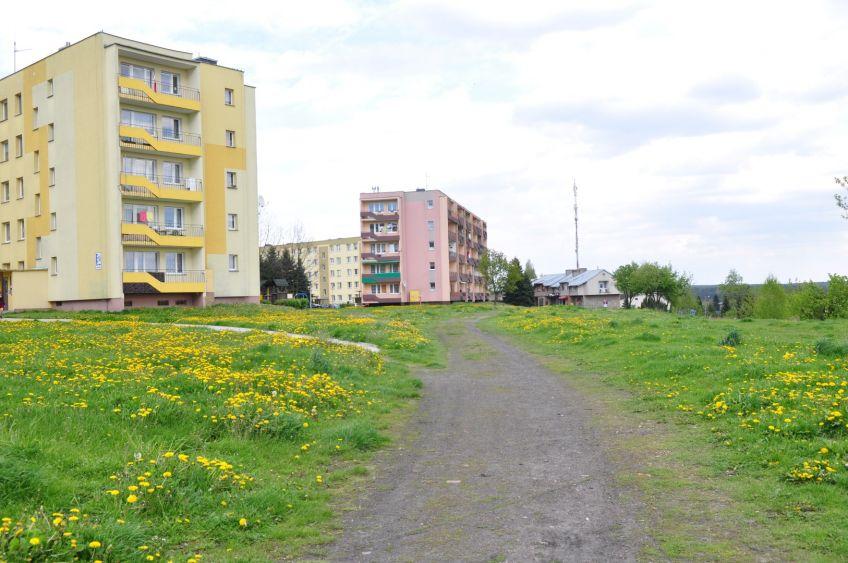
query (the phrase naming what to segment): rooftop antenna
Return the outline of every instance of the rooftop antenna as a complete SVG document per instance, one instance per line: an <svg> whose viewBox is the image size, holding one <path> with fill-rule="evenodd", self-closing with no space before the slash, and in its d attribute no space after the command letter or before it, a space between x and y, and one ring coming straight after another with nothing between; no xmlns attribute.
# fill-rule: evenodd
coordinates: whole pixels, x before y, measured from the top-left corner
<svg viewBox="0 0 848 563"><path fill-rule="evenodd" d="M573 178L574 209L575 240L575 250L576 268L579 269L579 250L578 227L578 215L577 194L577 190L576 179Z"/></svg>
<svg viewBox="0 0 848 563"><path fill-rule="evenodd" d="M18 49L17 46L16 42L13 42L13 73L17 71L17 67L16 60L17 53L22 52L29 51L32 49Z"/></svg>
<svg viewBox="0 0 848 563"><path fill-rule="evenodd" d="M372 185L371 191L372 189L372 193L378 193L380 190L379 186L375 186L377 185L373 186Z"/></svg>

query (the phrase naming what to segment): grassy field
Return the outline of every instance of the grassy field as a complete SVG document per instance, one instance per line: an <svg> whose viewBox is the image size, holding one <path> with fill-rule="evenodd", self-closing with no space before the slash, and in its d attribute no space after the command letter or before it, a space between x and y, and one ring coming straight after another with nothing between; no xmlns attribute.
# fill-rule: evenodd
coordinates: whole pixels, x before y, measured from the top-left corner
<svg viewBox="0 0 848 563"><path fill-rule="evenodd" d="M567 308L522 309L487 305L298 311L275 306L218 306L205 309L158 309L115 313L43 313L38 316L73 317L73 323L2 323L0 331L0 505L0 559L188 560L196 554L207 560L252 561L296 555L332 537L333 499L355 489L371 451L385 442L384 430L421 385L408 374L410 364L442 366L443 353L434 334L435 325L470 316L482 318L481 327L513 339L572 381L594 407L610 458L620 467L621 481L639 491L652 540L645 547L646 558L830 560L848 555L844 524L848 516L848 427L844 396L848 391L848 321L739 321L693 318L643 311L583 311ZM241 334L168 326L170 322L243 326L378 343L384 354L258 332Z"/></svg>
<svg viewBox="0 0 848 563"><path fill-rule="evenodd" d="M641 311L581 311L568 308L506 309L482 323L487 329L513 337L555 369L561 371L604 407L598 415L599 423L607 426L619 451L612 453L631 473L622 478L640 488L651 510L656 542L646 547L648 557L735 559L831 560L848 556L848 537L843 533L848 516L848 401L848 346L842 344L848 335L847 321L735 321L685 317Z"/></svg>
<svg viewBox="0 0 848 563"><path fill-rule="evenodd" d="M380 432L387 415L417 395L419 384L398 361L357 348L294 339L257 332L239 334L141 323L125 314L105 320L80 320L69 323L16 322L0 324L0 518L0 560L174 560L249 561L279 558L328 539L330 489L344 489L345 482L365 472L366 453L386 441ZM427 341L416 336L419 347Z"/></svg>

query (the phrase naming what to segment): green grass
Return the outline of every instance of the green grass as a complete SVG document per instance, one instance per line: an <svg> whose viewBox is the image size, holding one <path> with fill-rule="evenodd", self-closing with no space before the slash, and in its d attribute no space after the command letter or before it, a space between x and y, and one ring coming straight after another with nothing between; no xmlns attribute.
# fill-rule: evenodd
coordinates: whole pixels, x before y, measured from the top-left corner
<svg viewBox="0 0 848 563"><path fill-rule="evenodd" d="M534 309L506 309L482 322L484 328L511 337L553 369L564 373L596 406L596 420L608 438L609 455L620 467L622 481L635 487L645 504L652 542L645 547L645 558L706 559L780 559L831 560L848 556L848 539L843 530L848 517L848 435L843 419L847 414L842 390L848 394L848 354L843 346L834 344L848 336L848 321L755 321L743 323L641 311L588 311L554 307ZM815 470L804 472L804 462L815 465L818 460L836 471ZM737 347L721 346L721 342L740 342Z"/></svg>
<svg viewBox="0 0 848 563"><path fill-rule="evenodd" d="M198 552L207 560L253 561L289 557L330 540L333 527L331 501L368 471L361 465L370 452L386 443L386 426L421 389L402 362L354 348L255 333L238 334L137 323L126 316L109 316L106 320L53 323L0 323L0 517L9 518L0 525L0 560L129 560L187 558Z"/></svg>

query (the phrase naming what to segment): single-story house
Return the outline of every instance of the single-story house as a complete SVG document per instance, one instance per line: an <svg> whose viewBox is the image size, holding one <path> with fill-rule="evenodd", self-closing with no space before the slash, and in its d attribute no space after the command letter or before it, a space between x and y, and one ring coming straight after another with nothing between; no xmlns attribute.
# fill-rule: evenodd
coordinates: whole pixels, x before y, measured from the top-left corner
<svg viewBox="0 0 848 563"><path fill-rule="evenodd" d="M612 274L604 269L588 270L584 268L579 269L567 270L563 273L547 275L533 280L534 295L537 305L570 304L590 308L620 308L620 294L616 287Z"/></svg>

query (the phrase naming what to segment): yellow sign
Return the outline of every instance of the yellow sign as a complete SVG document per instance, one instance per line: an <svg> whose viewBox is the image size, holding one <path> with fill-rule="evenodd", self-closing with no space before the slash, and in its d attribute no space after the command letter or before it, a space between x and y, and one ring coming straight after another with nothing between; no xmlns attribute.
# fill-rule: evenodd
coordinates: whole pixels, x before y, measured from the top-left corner
<svg viewBox="0 0 848 563"><path fill-rule="evenodd" d="M416 290L410 290L410 302L416 303L420 303L421 301L420 291Z"/></svg>

